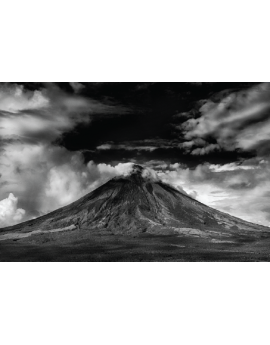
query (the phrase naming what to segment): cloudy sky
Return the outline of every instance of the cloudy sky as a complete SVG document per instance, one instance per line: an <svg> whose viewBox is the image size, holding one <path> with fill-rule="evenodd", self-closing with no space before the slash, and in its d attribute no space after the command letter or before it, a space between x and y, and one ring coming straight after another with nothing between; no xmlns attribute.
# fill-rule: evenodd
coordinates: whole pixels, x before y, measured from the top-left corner
<svg viewBox="0 0 270 345"><path fill-rule="evenodd" d="M0 84L0 227L17 223L41 215L68 204L94 189L114 176L125 172L130 162L143 164L155 170L161 179L183 189L194 198L210 206L249 221L270 226L270 84L265 83L4 83Z"/></svg>

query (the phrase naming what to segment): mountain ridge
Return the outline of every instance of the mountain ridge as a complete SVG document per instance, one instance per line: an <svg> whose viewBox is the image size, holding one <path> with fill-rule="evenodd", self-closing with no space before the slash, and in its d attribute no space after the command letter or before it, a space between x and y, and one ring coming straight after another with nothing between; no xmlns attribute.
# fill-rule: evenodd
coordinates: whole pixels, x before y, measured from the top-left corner
<svg viewBox="0 0 270 345"><path fill-rule="evenodd" d="M197 234L218 233L227 235L240 233L265 232L270 231L268 227L251 223L209 207L176 189L172 186L161 181L155 173L147 168L134 164L125 174L113 178L91 192L74 202L40 217L13 226L0 229L0 233L13 231L28 232L39 230L44 231L51 231L55 229L75 228L83 230L96 231L106 231L112 234L135 235L143 233L169 235L179 233Z"/></svg>

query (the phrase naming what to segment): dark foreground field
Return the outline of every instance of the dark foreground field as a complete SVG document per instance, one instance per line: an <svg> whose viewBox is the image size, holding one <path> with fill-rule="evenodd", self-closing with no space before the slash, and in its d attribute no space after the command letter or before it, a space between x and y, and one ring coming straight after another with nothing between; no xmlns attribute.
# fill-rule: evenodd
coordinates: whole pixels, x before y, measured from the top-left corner
<svg viewBox="0 0 270 345"><path fill-rule="evenodd" d="M143 234L136 237L128 236L113 235L108 233L97 234L84 230L75 230L57 233L40 234L21 239L0 241L0 261L54 261L58 262L63 261L134 261L270 261L270 235L260 239L256 238L236 237L231 241L218 241L204 238L179 235L165 236L160 236Z"/></svg>

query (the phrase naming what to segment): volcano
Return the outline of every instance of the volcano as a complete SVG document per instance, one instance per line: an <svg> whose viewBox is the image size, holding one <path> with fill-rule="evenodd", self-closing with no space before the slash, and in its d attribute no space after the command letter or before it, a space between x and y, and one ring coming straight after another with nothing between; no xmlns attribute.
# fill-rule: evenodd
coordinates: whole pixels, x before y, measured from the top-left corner
<svg viewBox="0 0 270 345"><path fill-rule="evenodd" d="M209 236L214 238L222 235L227 236L238 234L254 234L262 232L268 232L269 228L253 224L206 206L170 185L163 183L150 169L134 164L129 172L125 175L116 177L75 202L39 218L10 227L1 229L1 232L17 231L25 234L29 233L78 229L101 233L105 231L113 235L131 235L135 236L144 233L156 235L164 235L181 234L193 236Z"/></svg>
<svg viewBox="0 0 270 345"><path fill-rule="evenodd" d="M147 168L134 164L127 173L112 179L95 190L69 205L38 218L10 227L0 229L0 261L270 261L270 228L250 223L209 207L192 198L183 191L176 189L172 186L161 181L153 171Z"/></svg>

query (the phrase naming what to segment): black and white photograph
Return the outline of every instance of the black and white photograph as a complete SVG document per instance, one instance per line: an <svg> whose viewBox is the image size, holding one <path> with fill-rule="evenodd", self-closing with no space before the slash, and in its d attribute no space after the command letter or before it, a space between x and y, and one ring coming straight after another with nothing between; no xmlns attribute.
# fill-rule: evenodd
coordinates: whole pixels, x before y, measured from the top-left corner
<svg viewBox="0 0 270 345"><path fill-rule="evenodd" d="M270 261L270 245L270 83L163 83L89 83L72 82L68 83L1 83L0 88L1 180L0 199L0 260L5 261Z"/></svg>
<svg viewBox="0 0 270 345"><path fill-rule="evenodd" d="M0 345L269 345L268 316L270 305L269 291L270 231L270 96L269 4L264 0L252 1L174 0L114 0L71 0L24 1L1 1L0 113Z"/></svg>

